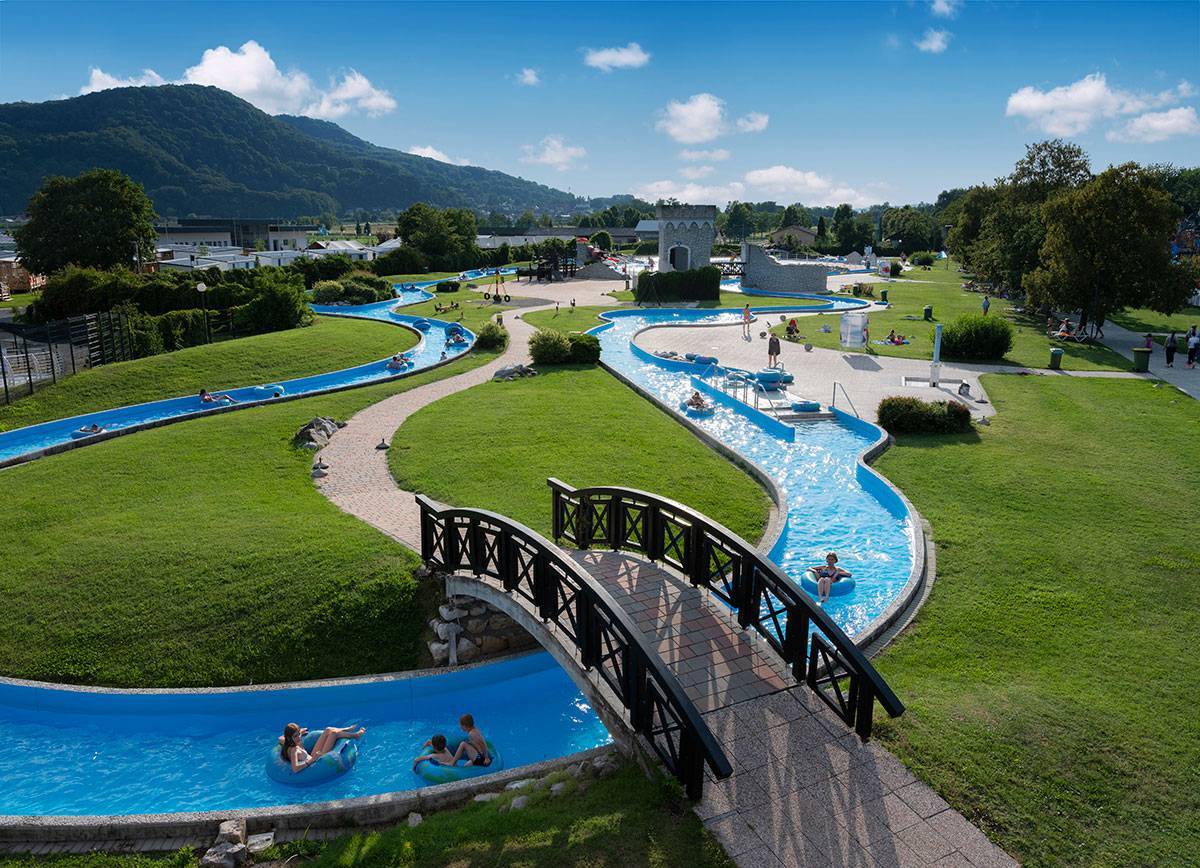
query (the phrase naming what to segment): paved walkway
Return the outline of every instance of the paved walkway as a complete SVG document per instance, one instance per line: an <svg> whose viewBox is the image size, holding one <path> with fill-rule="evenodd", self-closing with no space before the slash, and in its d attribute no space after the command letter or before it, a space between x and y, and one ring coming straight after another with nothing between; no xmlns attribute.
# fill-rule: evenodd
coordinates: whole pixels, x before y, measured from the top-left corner
<svg viewBox="0 0 1200 868"><path fill-rule="evenodd" d="M1153 349L1150 361L1150 375L1132 375L1135 376L1148 376L1168 382L1193 398L1200 399L1200 368L1188 370L1186 366L1186 351L1176 353L1174 368L1166 368L1165 352L1162 347L1156 344ZM1105 322L1103 343L1112 349L1129 359L1133 358L1132 348L1144 346L1144 333L1139 334L1128 330L1111 322Z"/></svg>
<svg viewBox="0 0 1200 868"><path fill-rule="evenodd" d="M658 648L725 747L736 773L727 781L708 780L696 811L739 865L754 868L777 866L998 866L1016 864L881 746L863 745L806 687L796 687L768 647L740 629L727 612L681 577L629 554L580 552L574 556L608 587ZM398 489L387 468L386 451L374 449L381 439L388 440L411 413L445 396L485 381L501 366L527 360L527 341L534 329L510 313L505 314L511 342L505 353L487 365L388 398L357 413L321 453L331 472L316 484L339 507L414 549L419 549L419 516L413 493ZM578 282L550 287L532 286L529 293L584 305L610 304L611 282Z"/></svg>

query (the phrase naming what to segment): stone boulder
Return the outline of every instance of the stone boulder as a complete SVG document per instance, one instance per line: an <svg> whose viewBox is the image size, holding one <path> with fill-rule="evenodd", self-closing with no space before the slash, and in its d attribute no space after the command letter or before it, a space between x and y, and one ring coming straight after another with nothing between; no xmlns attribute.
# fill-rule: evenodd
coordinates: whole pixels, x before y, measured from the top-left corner
<svg viewBox="0 0 1200 868"><path fill-rule="evenodd" d="M327 445L332 437L343 425L330 418L323 417L315 417L298 430L292 441L298 446L314 450L320 449Z"/></svg>
<svg viewBox="0 0 1200 868"><path fill-rule="evenodd" d="M500 368L493 375L493 380L503 380L510 381L521 377L536 376L538 372L530 367L523 364L517 364Z"/></svg>
<svg viewBox="0 0 1200 868"><path fill-rule="evenodd" d="M201 868L236 868L244 863L248 856L248 849L244 843L220 842L210 848L203 856L200 861Z"/></svg>

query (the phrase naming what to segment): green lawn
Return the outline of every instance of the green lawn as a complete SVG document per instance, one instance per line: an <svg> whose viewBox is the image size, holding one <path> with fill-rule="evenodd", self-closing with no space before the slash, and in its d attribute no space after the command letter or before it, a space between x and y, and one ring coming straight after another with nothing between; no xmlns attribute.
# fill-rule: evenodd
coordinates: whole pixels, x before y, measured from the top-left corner
<svg viewBox="0 0 1200 868"><path fill-rule="evenodd" d="M932 358L934 324L923 321L923 306L932 304L935 321L947 323L964 313L980 313L983 294L963 290L960 285L966 278L956 270L952 260L943 260L929 270L915 269L904 273L904 281L874 285L876 299L885 287L889 293L890 308L868 310L871 340L882 339L892 330L911 338L911 345L885 346L871 344L868 351L873 354L924 359ZM1051 346L1064 349L1062 367L1073 370L1130 370L1131 362L1107 347L1053 341L1045 335L1045 318L1012 313L1009 301L993 298L989 316L1006 315L1016 328L1013 349L1002 363L1038 368L1047 368ZM822 348L839 349L838 314L826 314L800 321L801 333L807 342ZM832 326L828 334L817 330L823 323ZM784 327L777 325L773 330L782 335Z"/></svg>
<svg viewBox="0 0 1200 868"><path fill-rule="evenodd" d="M521 315L528 323L539 328L552 328L562 331L582 331L600 324L599 314L614 310L635 307L631 303L598 306L581 306L572 310L569 306L562 306L559 311L549 310L537 311ZM720 307L741 308L749 299L753 306L787 305L801 311L806 305L797 303L795 299L780 297L749 297L739 293L722 292L720 302L704 303L699 307L710 308ZM621 291L611 293L616 300L632 300L632 293Z"/></svg>
<svg viewBox="0 0 1200 868"><path fill-rule="evenodd" d="M931 522L938 549L938 581L915 623L876 663L909 708L901 720L880 722L881 737L914 771L1027 865L1192 865L1200 848L1200 755L1195 698L1200 692L1196 642L1200 634L1200 555L1194 506L1200 483L1194 437L1200 418L1200 404L1170 388L1129 380L989 376L985 386L999 413L988 427L962 437L905 437L876 464Z"/></svg>
<svg viewBox="0 0 1200 868"><path fill-rule="evenodd" d="M0 300L0 308L22 308L36 300L38 293L13 293L11 299L5 300Z"/></svg>
<svg viewBox="0 0 1200 868"><path fill-rule="evenodd" d="M401 312L407 315L435 317L447 321L461 321L465 327L475 331L497 313L509 310L511 306L495 305L483 298L482 292L462 289L456 292L436 294L434 299L401 308ZM457 302L460 306L460 310L440 313L435 309L437 305L446 305Z"/></svg>
<svg viewBox="0 0 1200 868"><path fill-rule="evenodd" d="M389 383L198 419L133 434L1 471L5 517L0 523L0 598L0 674L34 679L129 686L227 685L392 671L422 665L428 656L420 638L438 592L413 580L417 556L326 500L310 480L311 453L291 447L293 432L317 414L345 420L359 409L394 394L488 361L495 355L475 354L447 366Z"/></svg>
<svg viewBox="0 0 1200 868"><path fill-rule="evenodd" d="M729 291L722 289L718 301L711 301L701 302L696 305L702 308L714 308L719 307L740 308L749 302L753 307L782 305L794 307L798 310L820 303L807 300L784 296L780 297L770 296L753 296L738 292ZM621 290L610 293L618 301L634 302L634 292Z"/></svg>
<svg viewBox="0 0 1200 868"><path fill-rule="evenodd" d="M258 858L260 863L338 868L353 866L386 866L390 868L493 868L500 865L527 868L627 868L631 866L727 868L733 864L668 782L648 779L636 766L627 766L611 778L597 780L580 793L570 781L568 793L552 799L542 790L533 795L527 808L500 813L500 804L511 801L512 793L490 803L473 803L457 810L429 813L415 829L402 825L383 831L362 832L326 843L300 842L274 847ZM41 858L31 857L0 859L3 868L190 868L196 858L188 851L161 857L98 854Z"/></svg>
<svg viewBox="0 0 1200 868"><path fill-rule="evenodd" d="M1165 333L1174 329L1182 335L1194 325L1200 325L1200 308L1186 306L1182 311L1169 315L1145 309L1130 309L1110 316L1110 320L1125 328L1138 333Z"/></svg>
<svg viewBox="0 0 1200 868"><path fill-rule="evenodd" d="M550 533L550 493L545 480L553 475L574 486L617 484L652 491L681 501L712 516L752 541L761 537L770 506L766 493L749 476L709 448L665 413L599 368L545 368L540 376L509 382L491 381L443 399L417 412L399 429L387 458L393 474L402 486L448 503L491 509L514 518L543 533Z"/></svg>
<svg viewBox="0 0 1200 868"><path fill-rule="evenodd" d="M416 345L414 333L387 323L319 316L313 326L219 342L126 362L109 364L77 373L8 406L0 406L0 431L107 408L199 392L199 388L224 389L336 370L382 358Z"/></svg>

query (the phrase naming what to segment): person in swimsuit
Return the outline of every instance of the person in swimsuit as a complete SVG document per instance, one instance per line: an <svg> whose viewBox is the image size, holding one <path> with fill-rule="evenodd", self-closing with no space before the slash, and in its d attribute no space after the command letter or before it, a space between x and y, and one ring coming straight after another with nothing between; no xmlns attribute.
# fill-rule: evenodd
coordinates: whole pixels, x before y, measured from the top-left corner
<svg viewBox="0 0 1200 868"><path fill-rule="evenodd" d="M707 405L704 399L698 391L694 391L686 403L693 408L702 410L707 408Z"/></svg>
<svg viewBox="0 0 1200 868"><path fill-rule="evenodd" d="M743 337L747 339L751 339L750 327L752 319L752 316L749 303L743 307L742 315Z"/></svg>
<svg viewBox="0 0 1200 868"><path fill-rule="evenodd" d="M290 766L293 773L299 773L314 763L322 756L332 750L340 739L360 739L365 733L365 728L361 727L326 727L314 745L311 753L304 748L303 741L309 730L294 723L288 723L280 739L281 756Z"/></svg>
<svg viewBox="0 0 1200 868"><path fill-rule="evenodd" d="M832 584L840 580L851 576L850 572L837 566L838 556L833 552L829 552L826 557L826 563L821 565L810 568L817 578L818 594L818 602L824 602L828 601Z"/></svg>
<svg viewBox="0 0 1200 868"><path fill-rule="evenodd" d="M414 772L421 761L428 761L433 765L446 766L453 766L455 762L454 755L447 750L447 741L445 736L441 734L435 734L422 746L432 748L432 752L416 757L413 762Z"/></svg>
<svg viewBox="0 0 1200 868"><path fill-rule="evenodd" d="M453 760L456 764L460 759L466 759L470 765L479 766L490 766L492 762L484 736L476 726L472 714L465 714L460 717L460 728L467 734L467 738L460 742L453 756Z"/></svg>
<svg viewBox="0 0 1200 868"><path fill-rule="evenodd" d="M227 394L213 394L202 388L199 393L199 398L201 402L207 404L214 403L218 403L222 401L226 401L230 403L237 403L237 401Z"/></svg>

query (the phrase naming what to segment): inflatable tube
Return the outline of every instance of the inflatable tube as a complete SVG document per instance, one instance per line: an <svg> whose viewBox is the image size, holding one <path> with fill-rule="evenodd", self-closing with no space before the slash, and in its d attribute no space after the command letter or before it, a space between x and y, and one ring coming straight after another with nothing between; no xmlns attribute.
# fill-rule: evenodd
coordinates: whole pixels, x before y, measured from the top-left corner
<svg viewBox="0 0 1200 868"><path fill-rule="evenodd" d="M430 329L432 324L428 319L418 319L412 322L412 326L422 331L426 331Z"/></svg>
<svg viewBox="0 0 1200 868"><path fill-rule="evenodd" d="M684 358L689 361L697 361L697 354L690 352L684 354Z"/></svg>
<svg viewBox="0 0 1200 868"><path fill-rule="evenodd" d="M70 435L72 439L81 439L98 435L105 432L106 428L102 427L98 431L93 431L89 428L80 428L72 431Z"/></svg>
<svg viewBox="0 0 1200 868"><path fill-rule="evenodd" d="M831 584L830 589L830 596L840 596L848 594L854 590L855 582L853 578L843 578ZM819 593L816 577L812 570L806 570L802 577L801 584L804 590L815 598Z"/></svg>
<svg viewBox="0 0 1200 868"><path fill-rule="evenodd" d="M717 357L696 355L692 360L698 364L707 365L711 365L716 364L718 361Z"/></svg>
<svg viewBox="0 0 1200 868"><path fill-rule="evenodd" d="M502 757L495 747L491 740L485 740L489 754L493 760L489 766L460 765L450 766L435 764L427 760L418 764L414 772L427 781L434 784L448 783L465 779L478 777L502 770L504 766ZM420 747L420 753L424 753L426 748Z"/></svg>
<svg viewBox="0 0 1200 868"><path fill-rule="evenodd" d="M464 329L462 325L458 323L454 323L446 328L446 335L462 334L464 333Z"/></svg>
<svg viewBox="0 0 1200 868"><path fill-rule="evenodd" d="M279 397L286 393L283 386L279 384L268 384L255 387L255 391L265 397Z"/></svg>
<svg viewBox="0 0 1200 868"><path fill-rule="evenodd" d="M753 376L759 384L766 390L772 391L781 389L785 382L784 377L787 376L784 372L777 369L763 369Z"/></svg>
<svg viewBox="0 0 1200 868"><path fill-rule="evenodd" d="M354 739L342 739L336 744L334 749L318 758L313 764L299 772L293 772L288 762L282 758L280 743L276 741L271 745L266 762L266 771L269 777L280 783L300 787L316 786L327 783L351 770L357 761L358 755L358 741ZM302 739L305 749L311 751L320 736L321 732L310 732Z"/></svg>
<svg viewBox="0 0 1200 868"><path fill-rule="evenodd" d="M798 401L791 404L793 412L803 413L808 412L819 412L820 408L819 402L813 401Z"/></svg>
<svg viewBox="0 0 1200 868"><path fill-rule="evenodd" d="M695 418L702 418L712 416L715 412L715 405L709 405L703 408L697 408L685 402L681 402L679 406L681 411L683 411L687 416Z"/></svg>

